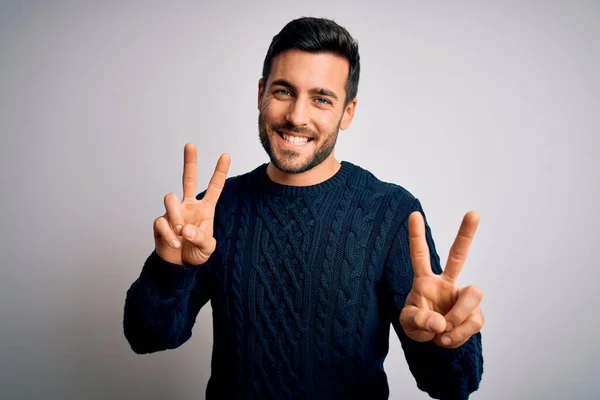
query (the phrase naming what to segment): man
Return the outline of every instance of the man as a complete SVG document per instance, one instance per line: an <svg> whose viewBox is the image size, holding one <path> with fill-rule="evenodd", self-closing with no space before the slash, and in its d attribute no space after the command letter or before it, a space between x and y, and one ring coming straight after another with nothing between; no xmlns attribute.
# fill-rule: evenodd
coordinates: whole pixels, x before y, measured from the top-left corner
<svg viewBox="0 0 600 400"><path fill-rule="evenodd" d="M206 191L196 195L196 148L191 143L184 146L183 201L174 194L165 195L165 214L154 221L155 250L147 259L140 275L126 294L124 333L135 353L149 353L179 347L190 338L198 311L211 300L214 336L211 377L206 390L207 399L236 398L306 398L383 399L389 396L387 375L382 367L388 351L390 324L394 328L418 387L436 399L465 399L479 387L483 368L481 341L482 313L479 306L482 294L478 287L458 287L456 283L478 223L478 216L471 211L465 217L443 273L420 202L401 186L380 181L367 171L348 162L336 161L334 149L339 129L347 129L354 116L360 68L357 44L346 30L328 19L302 18L289 22L270 44L258 86L259 138L271 161L241 176L226 178L231 159L222 154Z"/></svg>

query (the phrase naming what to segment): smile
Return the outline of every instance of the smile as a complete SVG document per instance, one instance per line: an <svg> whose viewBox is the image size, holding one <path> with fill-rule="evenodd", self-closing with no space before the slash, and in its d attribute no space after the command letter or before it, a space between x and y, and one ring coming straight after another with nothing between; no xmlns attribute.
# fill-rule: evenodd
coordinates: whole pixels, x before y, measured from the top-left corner
<svg viewBox="0 0 600 400"><path fill-rule="evenodd" d="M305 137L301 137L297 136L289 135L285 133L278 131L276 131L279 136L288 143L289 143L296 146L300 146L304 145L313 140L313 139Z"/></svg>

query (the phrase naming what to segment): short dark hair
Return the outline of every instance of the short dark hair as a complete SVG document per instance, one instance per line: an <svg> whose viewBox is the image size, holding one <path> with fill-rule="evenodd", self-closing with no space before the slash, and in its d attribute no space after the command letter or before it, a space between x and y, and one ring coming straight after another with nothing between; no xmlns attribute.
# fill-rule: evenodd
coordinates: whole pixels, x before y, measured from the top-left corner
<svg viewBox="0 0 600 400"><path fill-rule="evenodd" d="M310 17L302 17L289 22L283 28L272 40L263 64L262 77L265 85L271 71L273 58L284 51L294 49L314 53L331 53L346 59L349 64L349 74L345 85L346 93L345 105L357 96L360 71L360 60L357 42L346 29L330 19Z"/></svg>

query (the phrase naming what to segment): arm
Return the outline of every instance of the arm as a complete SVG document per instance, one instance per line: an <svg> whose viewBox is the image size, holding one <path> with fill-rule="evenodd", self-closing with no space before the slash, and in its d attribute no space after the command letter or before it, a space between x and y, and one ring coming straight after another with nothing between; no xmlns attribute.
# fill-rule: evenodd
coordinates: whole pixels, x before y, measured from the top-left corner
<svg viewBox="0 0 600 400"><path fill-rule="evenodd" d="M179 347L191 337L192 329L199 311L211 297L213 289L211 267L214 263L211 257L216 248L216 241L213 235L213 224L216 206L225 182L231 159L225 154L221 155L207 189L196 196L196 147L189 142L184 149L183 198L181 202L174 193L167 194L164 201L166 212L154 221L155 249L147 259L139 277L131 286L126 296L123 325L124 333L134 352L139 353L149 353Z"/></svg>
<svg viewBox="0 0 600 400"><path fill-rule="evenodd" d="M469 338L467 342L455 349L448 349L439 346L432 341L418 342L408 337L400 324L399 317L413 284L413 265L410 254L407 216L399 225L388 259L384 276L384 286L387 292L386 299L389 318L400 341L410 370L416 381L418 388L428 393L432 398L443 399L467 399L471 393L477 390L483 374L483 363L481 333L477 333ZM430 228L425 221L425 229L427 244L429 249L432 271L439 276L442 272L439 256L436 251ZM412 211L420 211L425 220L425 216L419 201L416 199Z"/></svg>
<svg viewBox="0 0 600 400"><path fill-rule="evenodd" d="M138 278L131 286L127 292L125 303L123 324L125 336L134 352L142 354L177 348L187 341L191 336L193 327L198 313L211 297L210 288L210 263L208 262L200 266L191 266L174 264L164 260L154 250L147 259Z"/></svg>

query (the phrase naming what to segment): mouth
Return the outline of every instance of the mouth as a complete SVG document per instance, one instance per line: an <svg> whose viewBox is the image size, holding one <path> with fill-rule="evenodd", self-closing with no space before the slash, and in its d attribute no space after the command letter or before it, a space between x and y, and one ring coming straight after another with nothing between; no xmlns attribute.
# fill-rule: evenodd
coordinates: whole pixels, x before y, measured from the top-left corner
<svg viewBox="0 0 600 400"><path fill-rule="evenodd" d="M292 145L297 146L302 146L314 140L313 138L305 137L303 136L291 135L287 133L280 131L276 130L277 134L286 142Z"/></svg>

